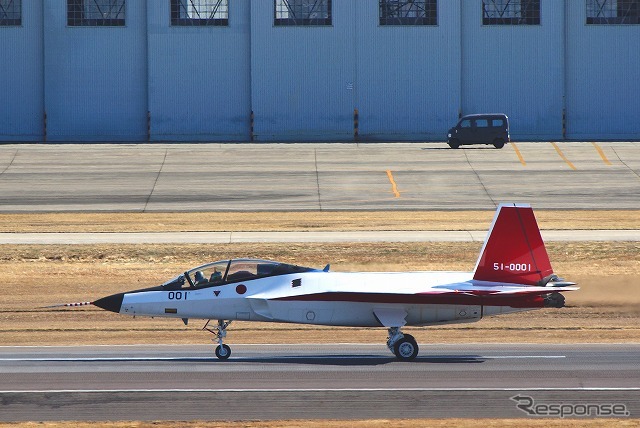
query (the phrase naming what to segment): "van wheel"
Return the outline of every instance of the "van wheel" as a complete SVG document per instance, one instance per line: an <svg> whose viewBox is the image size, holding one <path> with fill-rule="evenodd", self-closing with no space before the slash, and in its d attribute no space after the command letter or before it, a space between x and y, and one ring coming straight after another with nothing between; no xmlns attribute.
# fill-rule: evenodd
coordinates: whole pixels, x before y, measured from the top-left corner
<svg viewBox="0 0 640 428"><path fill-rule="evenodd" d="M504 147L505 143L506 142L502 139L498 139L500 138L494 140L493 144L496 149L501 149Z"/></svg>
<svg viewBox="0 0 640 428"><path fill-rule="evenodd" d="M447 144L453 149L458 149L460 147L460 143L459 140L455 139L453 139Z"/></svg>

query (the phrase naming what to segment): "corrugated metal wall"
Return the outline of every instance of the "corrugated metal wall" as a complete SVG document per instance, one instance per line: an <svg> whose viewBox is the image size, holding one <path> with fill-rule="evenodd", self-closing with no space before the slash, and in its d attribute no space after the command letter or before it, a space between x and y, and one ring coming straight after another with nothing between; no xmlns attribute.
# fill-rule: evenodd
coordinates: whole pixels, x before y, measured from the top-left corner
<svg viewBox="0 0 640 428"><path fill-rule="evenodd" d="M246 1L229 1L229 26L170 26L170 16L169 1L155 1L149 4L149 103L151 140L189 141L249 141L251 103L250 96L250 3Z"/></svg>
<svg viewBox="0 0 640 428"><path fill-rule="evenodd" d="M567 139L631 139L636 140L640 139L640 25L586 25L586 9L583 2L568 1L567 47Z"/></svg>
<svg viewBox="0 0 640 428"><path fill-rule="evenodd" d="M67 27L66 0L22 1L22 26L0 28L0 141L43 141L46 122L46 141L250 141L305 141L326 140L349 141L354 140L354 109L358 110L360 140L441 140L460 113L500 111L511 117L512 136L517 139L640 139L640 25L586 25L585 0L542 0L541 25L483 26L481 0L439 0L437 26L379 26L378 3L374 0L333 0L331 27L275 27L273 0L231 0L228 27L170 27L169 0L127 1L125 27ZM255 114L252 133L251 112Z"/></svg>
<svg viewBox="0 0 640 428"><path fill-rule="evenodd" d="M447 130L457 121L460 96L460 8L458 2L451 1L443 2L439 5L437 26L379 26L379 10L377 1L359 1L357 5L354 20L356 31L355 57L356 61L356 106L359 111L359 132L362 139L402 140L442 140Z"/></svg>
<svg viewBox="0 0 640 428"><path fill-rule="evenodd" d="M43 139L44 124L43 49L42 3L34 1L24 1L23 6L22 26L0 26L0 141L39 141Z"/></svg>
<svg viewBox="0 0 640 428"><path fill-rule="evenodd" d="M506 113L510 119L512 139L562 139L563 94L564 90L563 51L564 3L557 0L541 0L541 25L482 25L482 1L464 2L462 36L462 113L495 112Z"/></svg>
<svg viewBox="0 0 640 428"><path fill-rule="evenodd" d="M274 26L274 1L252 0L252 29L251 56L252 78L252 107L255 119L254 132L256 141L283 140L348 140L353 138L353 121L355 78L354 8L356 1L333 1L333 26L308 27Z"/></svg>
<svg viewBox="0 0 640 428"><path fill-rule="evenodd" d="M143 141L147 139L147 54L146 1L126 1L126 25L122 27L67 27L67 0L45 0L44 21L45 36L44 45L45 108L47 116L47 141Z"/></svg>

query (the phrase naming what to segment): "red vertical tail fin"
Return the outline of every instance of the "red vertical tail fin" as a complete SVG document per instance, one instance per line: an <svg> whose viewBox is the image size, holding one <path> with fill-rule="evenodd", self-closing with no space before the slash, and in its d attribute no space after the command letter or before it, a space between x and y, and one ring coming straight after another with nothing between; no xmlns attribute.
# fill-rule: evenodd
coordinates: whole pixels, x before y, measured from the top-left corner
<svg viewBox="0 0 640 428"><path fill-rule="evenodd" d="M498 208L477 262L474 274L474 280L530 285L544 285L553 272L532 208L528 205L516 204L501 204Z"/></svg>

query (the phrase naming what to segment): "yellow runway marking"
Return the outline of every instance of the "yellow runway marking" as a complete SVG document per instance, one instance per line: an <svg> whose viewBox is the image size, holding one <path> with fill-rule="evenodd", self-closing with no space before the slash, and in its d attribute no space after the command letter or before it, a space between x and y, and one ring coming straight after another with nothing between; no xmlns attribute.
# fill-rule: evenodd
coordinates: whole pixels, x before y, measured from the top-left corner
<svg viewBox="0 0 640 428"><path fill-rule="evenodd" d="M391 170L387 170L386 172L389 180L392 186L392 192L394 193L394 197L396 198L400 198L400 193L398 190L397 185L395 181Z"/></svg>
<svg viewBox="0 0 640 428"><path fill-rule="evenodd" d="M606 165L611 165L613 164L609 161L601 147L596 143L594 142L592 142L593 145L599 154L603 161Z"/></svg>
<svg viewBox="0 0 640 428"><path fill-rule="evenodd" d="M515 143L510 143L512 147L513 147L520 162L523 166L526 166L526 163L521 153Z"/></svg>
<svg viewBox="0 0 640 428"><path fill-rule="evenodd" d="M563 153L555 142L553 142L551 143L559 155L567 164L571 169L576 170L578 169L573 165L571 161L570 162Z"/></svg>

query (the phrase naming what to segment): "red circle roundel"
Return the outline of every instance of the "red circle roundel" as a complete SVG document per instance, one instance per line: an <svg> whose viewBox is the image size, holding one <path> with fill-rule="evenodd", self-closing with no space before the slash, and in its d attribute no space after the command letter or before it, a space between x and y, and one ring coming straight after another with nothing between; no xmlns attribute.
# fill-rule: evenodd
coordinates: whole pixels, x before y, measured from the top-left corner
<svg viewBox="0 0 640 428"><path fill-rule="evenodd" d="M236 292L241 295L246 293L247 289L247 287L243 284L241 284L236 287Z"/></svg>

